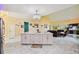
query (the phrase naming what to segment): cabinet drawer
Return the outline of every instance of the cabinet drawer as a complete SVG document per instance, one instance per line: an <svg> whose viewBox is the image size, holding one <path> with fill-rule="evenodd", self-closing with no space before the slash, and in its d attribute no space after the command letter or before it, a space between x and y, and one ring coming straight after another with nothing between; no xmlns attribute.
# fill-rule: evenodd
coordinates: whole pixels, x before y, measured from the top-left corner
<svg viewBox="0 0 79 59"><path fill-rule="evenodd" d="M40 44L42 41L42 35L31 35L31 42L34 44Z"/></svg>

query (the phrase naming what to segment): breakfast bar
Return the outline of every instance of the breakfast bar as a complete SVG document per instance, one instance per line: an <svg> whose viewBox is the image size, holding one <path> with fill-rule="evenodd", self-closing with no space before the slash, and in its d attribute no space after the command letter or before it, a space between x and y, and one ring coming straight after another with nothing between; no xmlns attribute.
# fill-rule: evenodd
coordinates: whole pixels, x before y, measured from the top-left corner
<svg viewBox="0 0 79 59"><path fill-rule="evenodd" d="M21 43L24 44L52 44L52 39L53 37L51 33L22 33L21 36Z"/></svg>

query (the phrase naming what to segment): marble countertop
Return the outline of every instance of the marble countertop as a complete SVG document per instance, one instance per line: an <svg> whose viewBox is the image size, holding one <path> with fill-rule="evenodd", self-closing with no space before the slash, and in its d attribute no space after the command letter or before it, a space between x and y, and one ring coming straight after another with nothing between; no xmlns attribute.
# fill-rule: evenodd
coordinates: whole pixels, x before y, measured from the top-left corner
<svg viewBox="0 0 79 59"><path fill-rule="evenodd" d="M48 32L40 33L36 33L27 32L23 33L20 34L24 34L53 34Z"/></svg>

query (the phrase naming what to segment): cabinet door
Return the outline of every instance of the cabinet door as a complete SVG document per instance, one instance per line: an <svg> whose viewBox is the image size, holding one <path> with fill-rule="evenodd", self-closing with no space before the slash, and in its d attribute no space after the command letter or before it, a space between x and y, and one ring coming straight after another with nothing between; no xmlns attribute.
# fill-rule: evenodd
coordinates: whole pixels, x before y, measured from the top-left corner
<svg viewBox="0 0 79 59"><path fill-rule="evenodd" d="M31 43L30 36L29 34L26 34L25 39L26 43L29 44Z"/></svg>
<svg viewBox="0 0 79 59"><path fill-rule="evenodd" d="M48 38L46 34L43 34L42 38L42 42L43 44L47 44L47 42Z"/></svg>
<svg viewBox="0 0 79 59"><path fill-rule="evenodd" d="M30 35L28 34L22 34L21 37L21 42L24 44L30 44L31 43L30 39Z"/></svg>
<svg viewBox="0 0 79 59"><path fill-rule="evenodd" d="M47 34L48 40L48 44L52 44L53 42L52 43L53 39L53 37L50 33L48 36Z"/></svg>
<svg viewBox="0 0 79 59"><path fill-rule="evenodd" d="M26 39L25 34L21 34L21 43L24 44L26 43Z"/></svg>
<svg viewBox="0 0 79 59"><path fill-rule="evenodd" d="M42 35L40 34L32 34L31 37L32 44L41 44L42 42Z"/></svg>

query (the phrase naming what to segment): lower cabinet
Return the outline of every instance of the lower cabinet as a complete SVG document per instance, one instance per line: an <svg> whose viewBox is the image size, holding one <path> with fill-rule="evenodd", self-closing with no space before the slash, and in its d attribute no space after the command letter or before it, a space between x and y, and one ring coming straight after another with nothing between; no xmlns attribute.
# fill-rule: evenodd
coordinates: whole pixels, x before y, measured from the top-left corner
<svg viewBox="0 0 79 59"><path fill-rule="evenodd" d="M25 37L25 39L24 39L26 43L28 43L29 44L31 40L30 39L30 35L26 34Z"/></svg>
<svg viewBox="0 0 79 59"><path fill-rule="evenodd" d="M48 38L46 34L43 34L42 41L43 44L47 44L48 42Z"/></svg>
<svg viewBox="0 0 79 59"><path fill-rule="evenodd" d="M30 34L24 33L22 33L21 36L21 43L24 44L52 44L52 38L53 38L51 33L45 34L39 33L35 34L32 34L28 33Z"/></svg>
<svg viewBox="0 0 79 59"><path fill-rule="evenodd" d="M38 34L39 35L35 34L31 34L30 37L31 35L30 39L31 37L31 42L34 44L41 44L42 42L42 35Z"/></svg>

